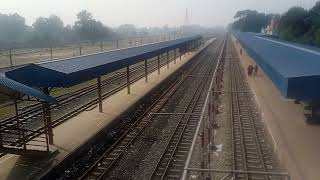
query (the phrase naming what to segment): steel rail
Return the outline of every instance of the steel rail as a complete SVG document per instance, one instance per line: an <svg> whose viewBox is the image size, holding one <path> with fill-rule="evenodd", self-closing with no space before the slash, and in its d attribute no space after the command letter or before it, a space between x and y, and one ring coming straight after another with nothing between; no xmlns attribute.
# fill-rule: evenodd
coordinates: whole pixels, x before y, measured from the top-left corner
<svg viewBox="0 0 320 180"><path fill-rule="evenodd" d="M198 119L197 114L200 118L201 113L195 113L196 107L199 107L199 101L206 85L206 83L210 73L214 68L214 64L218 61L211 61L211 62L206 69L203 75L198 75L201 79L196 88L193 92L191 96L187 101L186 106L183 111L185 113L193 113L192 117L191 114L182 116L179 119L164 149L161 154L160 158L158 160L156 165L153 170L149 179L163 179L167 176L174 176L171 171L171 175L169 171L170 165L176 167L177 164L173 164L172 158L173 159L176 153L178 153L178 148L186 149L188 145L185 143L183 143L184 147L182 147L180 143L182 142L183 138L186 139L186 134L191 133L192 129L187 132L187 126L192 123L196 123L198 121L191 121L192 118ZM211 58L208 54L206 59L210 60ZM181 157L178 162L181 164L182 159ZM217 57L213 57L213 59L217 59ZM178 171L178 169L174 169L174 171ZM184 171L182 167L181 172ZM200 109L202 107L200 104ZM177 135L179 137L176 139ZM191 146L191 141L190 144ZM178 173L180 172L175 172Z"/></svg>
<svg viewBox="0 0 320 180"><path fill-rule="evenodd" d="M194 135L190 150L189 151L187 159L185 164L183 173L181 178L182 180L186 180L188 175L188 170L187 168L189 167L191 159L191 157L193 153L196 141L197 141L197 137L199 133L201 124L203 123L204 116L206 109L207 106L209 102L210 93L211 93L210 91L213 87L215 76L216 78L217 70L218 68L221 60L222 54L224 50L226 42L226 36L223 41L222 49L221 49L217 64L216 68L214 72L210 83L209 90L206 96L206 98L202 111L201 116L200 116L196 131Z"/></svg>
<svg viewBox="0 0 320 180"><path fill-rule="evenodd" d="M258 137L257 128L254 122L254 117L249 95L246 93L234 93L230 95L231 99L232 129L233 144L232 142L233 150L233 170L252 171L267 172L267 164L264 158L263 148L261 146L261 142ZM245 85L244 79L245 77L239 63L238 58L236 58L232 42L230 42L229 50L232 57L230 61L230 67L233 74L230 74L230 78L231 82L230 85L231 91L244 91L249 89ZM262 174L251 174L245 173L239 174L233 173L233 178L238 179L243 178L247 179L258 178L265 179L269 180L271 178L266 173L261 176L258 176ZM235 148L239 145L238 141L241 141L241 152ZM239 175L245 175L243 177ZM242 156L241 158L238 156Z"/></svg>

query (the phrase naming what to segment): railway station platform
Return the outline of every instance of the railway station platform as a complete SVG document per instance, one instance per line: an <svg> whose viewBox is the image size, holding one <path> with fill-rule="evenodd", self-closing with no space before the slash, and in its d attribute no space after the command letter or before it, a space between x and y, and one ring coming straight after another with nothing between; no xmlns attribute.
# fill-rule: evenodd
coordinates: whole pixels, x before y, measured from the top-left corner
<svg viewBox="0 0 320 180"><path fill-rule="evenodd" d="M91 138L100 130L104 128L120 115L123 113L141 99L149 92L187 62L200 51L195 52L191 52L185 56L184 55L180 61L179 56L176 60L176 64L172 60L169 65L169 69L165 66L161 67L159 76L157 71L156 71L148 75L148 82L143 78L130 85L131 92L129 95L126 88L103 100L103 112L99 114L99 108L98 106L83 112L53 129L54 139L54 148L58 149L58 151L50 156L45 158L31 157L25 157L17 155L6 155L0 158L0 179L12 180L23 179L36 179L59 163L66 157Z"/></svg>
<svg viewBox="0 0 320 180"><path fill-rule="evenodd" d="M254 93L256 101L261 111L263 121L271 136L274 145L274 149L280 160L282 165L284 166L290 175L292 180L312 180L319 179L320 175L320 158L319 154L320 150L320 145L318 139L320 136L320 126L307 124L303 115L303 107L299 104L295 104L293 100L287 99L282 96L280 92L269 78L260 68L257 76L250 76L246 75L250 87ZM240 45L234 41L239 55L241 63L245 69L245 73L249 64L255 65L255 62ZM242 50L242 54L240 54L240 47Z"/></svg>

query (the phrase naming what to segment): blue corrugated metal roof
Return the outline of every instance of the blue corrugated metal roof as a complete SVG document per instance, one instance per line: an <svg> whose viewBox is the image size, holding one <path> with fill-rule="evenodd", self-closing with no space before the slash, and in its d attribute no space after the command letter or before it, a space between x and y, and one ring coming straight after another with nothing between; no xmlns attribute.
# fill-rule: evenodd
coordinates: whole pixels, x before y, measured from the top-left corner
<svg viewBox="0 0 320 180"><path fill-rule="evenodd" d="M251 33L238 33L236 36L247 51L263 69L285 97L310 101L316 101L320 100L320 52L317 48L313 48L295 43L291 43L261 36Z"/></svg>
<svg viewBox="0 0 320 180"><path fill-rule="evenodd" d="M32 64L21 68L6 72L6 76L24 84L34 87L66 87L83 82L125 67L155 56L170 50L185 46L186 44L201 38L201 36L195 36L191 37L168 41L141 46L130 48L111 51L76 57L53 61L43 62L45 63Z"/></svg>
<svg viewBox="0 0 320 180"><path fill-rule="evenodd" d="M314 75L320 75L320 60L319 62L320 54L318 51L312 50L302 45L298 46L295 44L290 43L273 39L253 35L249 33L245 33L240 36L246 44L250 44L250 48L261 56L262 56L264 60L268 62L268 64L277 69L277 71L285 77L296 77Z"/></svg>
<svg viewBox="0 0 320 180"><path fill-rule="evenodd" d="M5 87L5 89L8 89L15 92L19 92L39 99L45 101L53 103L57 103L57 101L53 98L52 97L47 95L40 91L15 81L6 77L2 75L0 75L0 86Z"/></svg>

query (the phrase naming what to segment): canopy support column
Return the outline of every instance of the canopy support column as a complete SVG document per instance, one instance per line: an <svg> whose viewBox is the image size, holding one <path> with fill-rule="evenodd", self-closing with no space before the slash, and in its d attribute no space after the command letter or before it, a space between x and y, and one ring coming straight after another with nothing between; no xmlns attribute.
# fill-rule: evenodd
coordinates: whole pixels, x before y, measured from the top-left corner
<svg viewBox="0 0 320 180"><path fill-rule="evenodd" d="M167 69L169 69L169 52L167 52Z"/></svg>
<svg viewBox="0 0 320 180"><path fill-rule="evenodd" d="M145 81L147 84L148 80L148 67L146 66L148 66L147 62L147 58L145 61Z"/></svg>
<svg viewBox="0 0 320 180"><path fill-rule="evenodd" d="M23 129L21 129L20 124L19 113L18 108L17 99L14 99L15 110L16 120L18 132L18 137L19 139L22 143L23 148L26 149L26 145L25 136ZM22 142L21 140L22 137Z"/></svg>
<svg viewBox="0 0 320 180"><path fill-rule="evenodd" d="M54 144L53 137L53 131L52 127L51 114L50 104L49 102L45 102L45 111L46 123L48 131L48 134L49 144L52 145ZM48 95L49 97L49 90L50 89L46 88L44 89L44 93Z"/></svg>
<svg viewBox="0 0 320 180"><path fill-rule="evenodd" d="M46 106L44 101L42 104L43 113L43 117L45 128L45 137L46 141L47 151L49 151L49 134L47 121L46 114Z"/></svg>
<svg viewBox="0 0 320 180"><path fill-rule="evenodd" d="M0 148L4 147L3 146L2 137L2 124L0 122Z"/></svg>
<svg viewBox="0 0 320 180"><path fill-rule="evenodd" d="M176 49L174 49L174 64L176 64Z"/></svg>
<svg viewBox="0 0 320 180"><path fill-rule="evenodd" d="M127 79L127 91L129 95L130 93L130 70L128 65L126 69Z"/></svg>
<svg viewBox="0 0 320 180"><path fill-rule="evenodd" d="M158 75L160 75L160 56L158 54L157 61L157 65L158 71Z"/></svg>
<svg viewBox="0 0 320 180"><path fill-rule="evenodd" d="M98 77L97 80L98 95L98 100L99 108L99 112L102 113L103 112L102 105L102 97L101 82L101 77Z"/></svg>

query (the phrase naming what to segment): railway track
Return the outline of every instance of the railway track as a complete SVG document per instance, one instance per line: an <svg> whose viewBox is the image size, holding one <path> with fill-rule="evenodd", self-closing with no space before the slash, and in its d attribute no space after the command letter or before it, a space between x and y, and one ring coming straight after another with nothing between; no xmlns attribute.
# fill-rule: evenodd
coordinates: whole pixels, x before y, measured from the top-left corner
<svg viewBox="0 0 320 180"><path fill-rule="evenodd" d="M187 78L183 78L176 81L159 97L144 113L122 136L95 162L93 164L79 179L102 179L117 163L120 158L130 146L139 136L143 131L152 121L158 112L161 112L162 109L166 104L169 100L178 90L180 86L184 83ZM188 75L195 69L199 66L205 67L204 65L204 61L198 60L196 65L192 65L192 67L185 72L184 75ZM205 53L201 52L198 59L201 59L208 55L205 49Z"/></svg>
<svg viewBox="0 0 320 180"><path fill-rule="evenodd" d="M60 102L60 106L52 106L51 109L54 112L60 111L70 104L88 94L89 93L94 94L98 87L94 84L80 89L68 94L57 97L58 101ZM52 126L56 127L70 118L96 105L98 101L98 98L89 98L89 101L84 103L77 107L68 111L61 116L53 120ZM112 83L116 84L116 86L103 94L103 99L108 97L126 87L125 81L126 77L126 74L122 72L111 76L103 80L103 86L107 86ZM19 114L20 121L25 127L27 123L32 120L34 121L38 119L42 123L42 105L38 104L32 105L31 109ZM28 134L26 134L26 141L29 141L40 135L44 133L45 129L43 126L36 125L32 124L33 125L32 130L28 131ZM130 73L132 74L136 73L135 77L130 80L130 83L133 83L144 77L144 65L142 64L133 68ZM2 132L9 131L11 127L15 128L16 124L16 117L13 117L2 120L1 123ZM157 61L152 61L148 63L148 74L157 70ZM160 59L160 67L166 66L166 55ZM170 57L169 61L172 62L173 52L168 56ZM19 141L15 141L15 143L10 145L19 144ZM117 83L117 81L121 81L124 83ZM0 154L0 157L4 155L6 154ZM16 138L14 137L6 137L9 138Z"/></svg>
<svg viewBox="0 0 320 180"><path fill-rule="evenodd" d="M213 57L208 55L206 58L212 59L211 64L205 69L204 73L200 74L199 82L196 87L189 99L185 99L184 107L179 107L185 115L180 116L178 123L170 131L171 135L164 149L163 150L159 159L149 178L150 179L179 179L183 171L184 165L188 155L196 128L197 125L202 112L202 110L209 85L213 73L218 66L217 62L218 60L219 53L215 53ZM219 48L218 52L221 51L222 48ZM219 47L223 47L223 45Z"/></svg>
<svg viewBox="0 0 320 180"><path fill-rule="evenodd" d="M263 174L263 172L272 172L277 168L274 163L272 157L272 153L267 146L263 125L259 120L259 115L255 108L255 104L252 100L252 95L245 79L245 76L238 57L237 52L235 52L235 48L230 38L227 45L227 50L224 58L229 59L230 65L230 93L230 100L231 118L232 136L233 170L237 170L245 172L251 171L252 172L262 172L262 174L254 173L233 173L233 179L241 180L258 179L268 180L276 178L269 175Z"/></svg>

